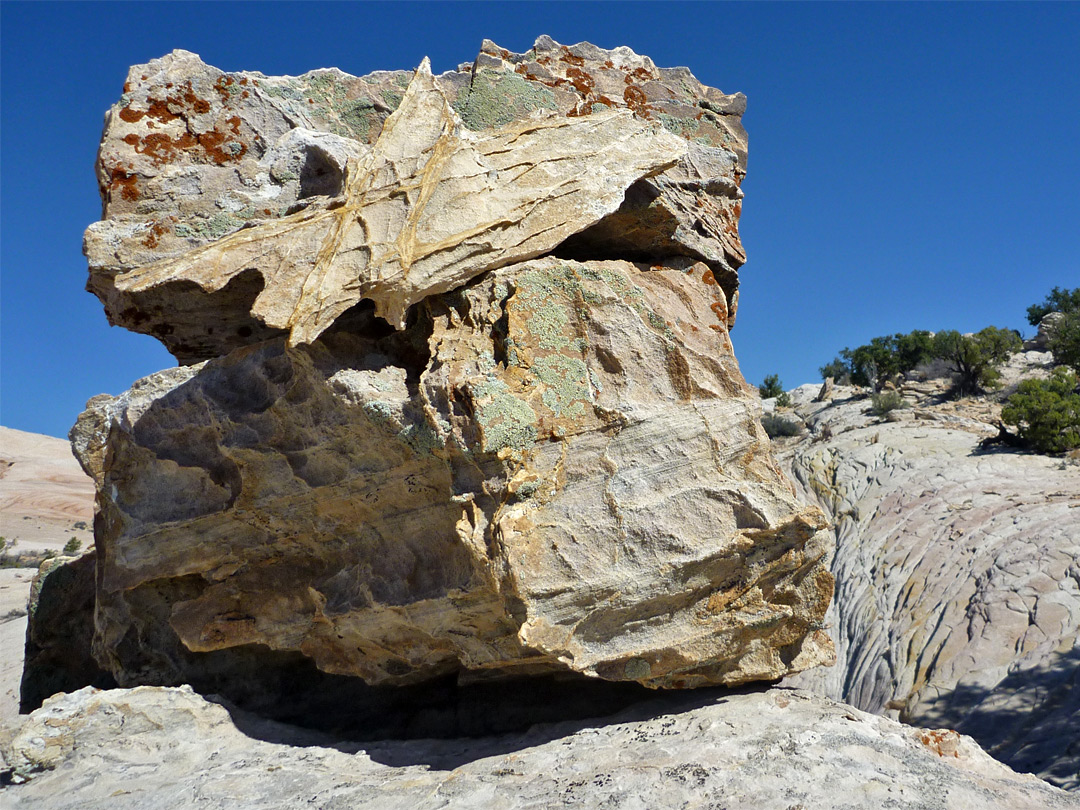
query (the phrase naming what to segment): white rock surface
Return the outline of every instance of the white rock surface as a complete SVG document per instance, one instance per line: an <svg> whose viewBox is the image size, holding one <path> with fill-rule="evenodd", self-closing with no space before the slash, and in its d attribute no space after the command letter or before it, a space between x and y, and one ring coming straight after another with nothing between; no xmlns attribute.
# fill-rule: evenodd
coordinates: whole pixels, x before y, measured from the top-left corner
<svg viewBox="0 0 1080 810"><path fill-rule="evenodd" d="M792 397L813 433L790 443L782 453L808 500L820 504L836 522L837 546L832 568L837 579L836 596L826 618L838 648L838 666L797 676L792 682L874 713L896 710L907 723L953 727L978 739L986 750L1017 769L1034 772L1068 789L1080 788L1080 468L1074 462L1005 449L979 450L979 440L997 433L992 423L999 409L992 398L934 405L928 397L911 409L893 412L883 421L868 414L869 399L852 400L853 389L837 387L834 401L814 404L805 397Z"/></svg>
<svg viewBox="0 0 1080 810"><path fill-rule="evenodd" d="M476 740L389 742L357 747L335 746L310 734L238 714L236 724L223 707L207 702L187 689L141 688L98 692L88 689L52 698L29 718L5 755L16 773L34 777L1 793L9 810L125 810L244 809L315 807L325 810L456 808L712 808L777 810L884 807L1013 810L1080 807L1080 799L1032 777L1014 773L985 754L971 739L952 732L915 729L798 691L778 689L747 694L669 696L600 723L539 726L521 735ZM54 769L33 774L40 765Z"/></svg>

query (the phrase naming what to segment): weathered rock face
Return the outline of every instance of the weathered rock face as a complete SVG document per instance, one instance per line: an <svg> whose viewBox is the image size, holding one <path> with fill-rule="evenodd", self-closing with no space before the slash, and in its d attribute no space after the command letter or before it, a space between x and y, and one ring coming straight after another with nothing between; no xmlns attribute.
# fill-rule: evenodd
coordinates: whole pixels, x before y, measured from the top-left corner
<svg viewBox="0 0 1080 810"><path fill-rule="evenodd" d="M31 618L28 622L25 642L19 704L27 712L39 707L44 699L55 693L73 691L88 684L98 687L111 687L116 685L112 677L103 671L93 658L91 647L93 638L95 554L91 551L78 557L57 557L44 562L32 582L27 607Z"/></svg>
<svg viewBox="0 0 1080 810"><path fill-rule="evenodd" d="M606 51L587 44L566 48L543 36L528 54L511 54L487 41L476 63L434 78L425 65L415 74L381 72L357 79L332 70L279 79L251 73L224 74L183 50L131 70L122 100L109 112L97 166L104 204L103 221L88 228L84 247L91 264L90 290L101 298L112 322L156 336L183 362L196 362L288 330L291 344L311 342L348 308L364 298L375 303L377 313L401 328L408 307L430 293L448 291L484 272L561 248L568 257L647 260L680 255L704 262L725 289L733 320L739 267L745 260L737 231L746 141L739 121L746 99L703 87L685 68L663 70L625 48Z"/></svg>
<svg viewBox="0 0 1080 810"><path fill-rule="evenodd" d="M273 340L212 361L148 378L119 400L98 400L76 428L76 448L99 485L99 653L123 683L185 681L179 650L205 652L253 644L303 652L326 672L358 675L371 684L404 684L449 673L573 671L656 686L691 686L768 678L830 660L830 642L815 628L833 586L820 561L827 551L820 512L798 509L770 459L751 395L738 373L724 327L723 294L701 265L646 271L624 262L577 263L548 258L506 268L452 295L426 299L412 328L377 336L369 310L305 348ZM154 659L131 638L158 638Z"/></svg>
<svg viewBox="0 0 1080 810"><path fill-rule="evenodd" d="M123 685L205 683L208 672L242 686L250 669L272 669L273 655L302 657L328 674L358 677L373 686L563 674L678 688L769 679L832 661L831 642L819 628L833 585L822 561L829 549L821 510L801 507L770 456L755 395L738 370L730 340L741 255L736 226L745 151L741 99L702 86L685 69L661 70L627 49L564 48L543 37L527 55L513 55L487 42L475 66L433 78L428 69L354 79L332 71L285 79L218 72L183 51L132 70L123 100L110 112L101 152L106 219L88 230L91 283L115 322L159 336L181 360L202 362L152 375L120 397L93 399L72 433L73 446L98 488L95 656Z"/></svg>
<svg viewBox="0 0 1080 810"><path fill-rule="evenodd" d="M667 697L598 723L539 726L524 734L476 740L385 742L359 748L268 722L209 703L187 689L142 688L101 692L88 689L54 698L27 719L3 753L16 780L31 779L4 789L5 807L44 810L235 808L258 810L308 803L323 808L546 808L551 806L752 809L909 807L985 810L1042 810L1080 807L1080 799L1031 776L1018 774L987 756L971 739L953 732L913 728L799 691L781 689L709 699L687 696Z"/></svg>
<svg viewBox="0 0 1080 810"><path fill-rule="evenodd" d="M823 505L836 522L837 550L831 567L837 578L837 595L828 613L840 659L836 668L801 674L793 682L872 712L897 711L905 722L954 728L977 739L989 752L1018 770L1031 771L1065 788L1080 789L1080 531L1080 467L1057 459L1004 449L979 451L980 438L995 435L993 402L937 403L927 396L913 409L890 414L890 421L880 422L867 413L867 400L852 400L852 389L838 387L832 403L814 403L806 386L796 398L797 410L816 431L782 452L809 498ZM1035 356L1028 374L1046 374L1040 366L1046 355Z"/></svg>

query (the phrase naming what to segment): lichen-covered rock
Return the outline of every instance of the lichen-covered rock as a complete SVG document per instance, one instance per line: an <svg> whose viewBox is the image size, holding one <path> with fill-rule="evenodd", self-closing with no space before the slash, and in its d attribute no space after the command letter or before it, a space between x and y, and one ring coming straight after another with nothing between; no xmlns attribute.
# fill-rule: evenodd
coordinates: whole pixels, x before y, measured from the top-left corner
<svg viewBox="0 0 1080 810"><path fill-rule="evenodd" d="M400 71L354 78L337 71L318 71L294 78L220 72L184 50L131 69L122 99L109 113L98 161L104 219L89 228L83 245L91 264L89 289L101 298L112 322L156 336L183 362L195 362L289 331L292 343L309 342L354 303L367 298L398 328L409 306L426 295L449 290L488 270L560 249L566 257L655 260L678 255L704 262L724 289L734 322L738 266L745 262L737 231L746 140L739 120L746 100L702 86L685 68L661 69L624 47L607 51L585 44L565 48L543 36L528 54L510 54L487 41L476 63L434 78L424 65L415 75Z"/></svg>
<svg viewBox="0 0 1080 810"><path fill-rule="evenodd" d="M648 269L625 262L579 262L549 258L506 267L456 292L424 299L406 330L390 330L362 306L309 346L291 348L281 339L237 350L223 358L150 377L116 400L95 400L73 432L77 452L99 487L97 655L123 684L190 681L201 665L197 654L256 645L303 653L326 672L359 676L370 684L406 684L455 673L461 678L566 671L663 687L743 683L830 662L832 646L818 627L832 592L821 512L799 508L769 454L753 393L738 372L727 333L725 296L703 263Z"/></svg>
<svg viewBox="0 0 1080 810"><path fill-rule="evenodd" d="M4 789L5 808L44 810L182 810L211 807L227 810L267 810L304 804L331 809L414 810L453 808L647 807L658 810L717 807L735 810L854 810L893 806L958 810L1076 810L1080 799L1029 775L1018 774L987 756L971 739L952 731L913 728L799 691L779 689L723 697L666 696L600 722L541 725L521 734L466 740L389 741L358 746L265 721L206 701L188 689L141 688L100 692L88 689L53 699L25 720L4 752L13 785Z"/></svg>

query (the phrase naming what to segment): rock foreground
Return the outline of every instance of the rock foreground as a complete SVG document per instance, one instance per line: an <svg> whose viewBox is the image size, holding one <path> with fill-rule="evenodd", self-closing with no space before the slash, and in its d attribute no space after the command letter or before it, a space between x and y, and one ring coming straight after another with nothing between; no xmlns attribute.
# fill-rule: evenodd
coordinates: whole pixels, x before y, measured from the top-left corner
<svg viewBox="0 0 1080 810"><path fill-rule="evenodd" d="M524 734L479 740L391 742L364 746L345 745L223 708L183 688L143 688L97 692L89 688L53 698L31 716L4 753L17 779L34 778L3 790L6 808L179 810L206 807L245 810L303 805L321 808L547 808L551 806L749 809L912 807L947 810L1041 810L1080 807L1080 799L1028 775L1018 775L983 753L971 739L952 732L913 728L799 691L778 688L750 694L667 696L595 725L567 723L537 727Z"/></svg>
<svg viewBox="0 0 1080 810"><path fill-rule="evenodd" d="M817 385L795 391L796 413L807 421L812 432L779 450L810 502L821 504L836 524L837 548L832 564L838 590L828 618L838 650L838 666L801 674L791 682L870 712L892 712L911 724L954 728L975 738L990 753L1018 770L1032 772L1062 787L1080 790L1080 464L1003 448L980 450L979 440L995 435L999 406L991 399L942 401L943 384L934 381L905 386L914 406L880 420L868 413L868 403L849 388L836 387L832 401L812 402ZM1047 354L1024 352L1004 371L1009 379L1046 374Z"/></svg>
<svg viewBox="0 0 1080 810"><path fill-rule="evenodd" d="M677 689L768 680L832 661L832 643L819 627L833 588L824 563L831 537L818 507L802 507L771 456L755 392L740 375L731 344L742 252L737 229L745 162L744 99L702 86L686 69L662 69L626 48L563 47L543 36L528 54L512 54L486 41L475 64L435 77L427 67L357 78L326 70L295 78L223 73L180 51L131 70L122 100L109 112L99 158L105 218L87 231L90 283L113 322L157 336L186 365L150 376L119 397L95 397L71 433L76 454L97 485L94 659L120 686L190 684L251 707L295 689L297 666L383 688L456 680L461 686L510 678L572 677ZM43 651L63 641L38 633Z"/></svg>

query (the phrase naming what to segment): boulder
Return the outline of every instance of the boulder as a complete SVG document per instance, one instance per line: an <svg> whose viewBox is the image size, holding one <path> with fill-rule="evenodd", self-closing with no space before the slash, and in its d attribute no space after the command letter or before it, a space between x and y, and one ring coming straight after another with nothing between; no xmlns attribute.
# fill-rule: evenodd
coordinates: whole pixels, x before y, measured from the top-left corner
<svg viewBox="0 0 1080 810"><path fill-rule="evenodd" d="M283 338L236 350L225 357L151 376L117 399L95 399L72 433L77 453L99 490L96 654L121 684L193 682L208 666L199 654L267 648L302 653L326 673L356 676L373 685L407 685L448 675L461 679L566 672L666 688L771 679L832 660L831 643L819 628L833 585L824 567L828 535L819 509L800 507L771 458L753 392L738 372L727 331L722 288L702 280L704 265L651 269L626 262L576 262L548 257L503 268L454 293L427 297L406 330L395 331L362 306L309 345L293 347Z"/></svg>
<svg viewBox="0 0 1080 810"><path fill-rule="evenodd" d="M357 746L276 724L207 701L187 689L141 688L98 692L89 688L53 698L26 720L4 752L12 785L3 790L6 808L45 810L183 810L210 806L224 810L259 810L308 804L319 807L418 810L437 808L645 807L652 808L724 807L733 810L788 810L792 808L947 807L951 810L1040 810L1080 808L1080 799L1031 776L1018 774L990 758L969 738L952 731L912 728L801 691L779 689L722 697L668 696L599 722L540 725L525 733L473 740L388 742Z"/></svg>
<svg viewBox="0 0 1080 810"><path fill-rule="evenodd" d="M20 708L27 712L39 707L44 699L58 692L69 692L86 686L111 687L117 684L94 660L92 652L95 587L95 552L91 551L76 557L56 557L46 560L32 580L28 602L28 620L20 690Z"/></svg>
<svg viewBox="0 0 1080 810"><path fill-rule="evenodd" d="M159 338L182 363L196 362L287 332L292 345L310 342L353 305L365 299L396 328L404 328L407 309L426 295L450 290L487 271L555 251L569 258L650 260L680 255L703 263L726 294L731 326L737 300L737 268L745 261L737 231L747 139L739 122L746 100L702 85L684 68L662 70L626 48L565 47L543 36L528 54L512 54L487 41L476 63L434 78L425 63L415 72L381 72L358 78L329 69L294 78L220 72L184 50L131 69L121 100L109 111L97 162L104 220L89 227L83 244L91 267L88 288L101 299L112 322Z"/></svg>

